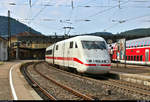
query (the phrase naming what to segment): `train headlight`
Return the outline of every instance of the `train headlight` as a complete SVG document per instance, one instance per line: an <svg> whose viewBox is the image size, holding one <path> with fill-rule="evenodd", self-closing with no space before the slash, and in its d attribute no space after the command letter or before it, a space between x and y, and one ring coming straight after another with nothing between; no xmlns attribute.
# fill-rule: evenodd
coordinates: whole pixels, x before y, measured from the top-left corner
<svg viewBox="0 0 150 102"><path fill-rule="evenodd" d="M106 60L106 63L109 63L109 60Z"/></svg>
<svg viewBox="0 0 150 102"><path fill-rule="evenodd" d="M93 61L91 60L87 60L87 62L91 63Z"/></svg>
<svg viewBox="0 0 150 102"><path fill-rule="evenodd" d="M104 63L106 63L106 60L104 60Z"/></svg>

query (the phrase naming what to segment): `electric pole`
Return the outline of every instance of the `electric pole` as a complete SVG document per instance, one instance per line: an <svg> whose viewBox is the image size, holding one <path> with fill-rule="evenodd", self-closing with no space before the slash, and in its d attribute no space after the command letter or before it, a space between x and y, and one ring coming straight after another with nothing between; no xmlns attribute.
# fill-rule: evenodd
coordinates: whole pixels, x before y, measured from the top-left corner
<svg viewBox="0 0 150 102"><path fill-rule="evenodd" d="M125 62L125 69L126 67L126 62L127 58L126 53L126 41L127 37L125 33L125 42L124 46L125 46L124 54L125 58L124 56Z"/></svg>
<svg viewBox="0 0 150 102"><path fill-rule="evenodd" d="M33 1L29 0L30 9L32 6L32 2Z"/></svg>
<svg viewBox="0 0 150 102"><path fill-rule="evenodd" d="M119 9L121 9L120 4L121 1L120 0L118 1L119 3L119 7L118 5Z"/></svg>
<svg viewBox="0 0 150 102"><path fill-rule="evenodd" d="M11 37L10 24L10 11L8 9L8 60L10 60L11 50Z"/></svg>
<svg viewBox="0 0 150 102"><path fill-rule="evenodd" d="M71 2L71 6L73 10L74 7L73 0Z"/></svg>

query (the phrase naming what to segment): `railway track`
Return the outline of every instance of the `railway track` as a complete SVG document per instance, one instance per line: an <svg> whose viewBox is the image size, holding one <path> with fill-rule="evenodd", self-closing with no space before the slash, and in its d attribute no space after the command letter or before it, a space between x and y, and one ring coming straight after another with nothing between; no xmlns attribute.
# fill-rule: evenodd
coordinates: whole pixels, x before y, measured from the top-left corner
<svg viewBox="0 0 150 102"><path fill-rule="evenodd" d="M107 77L103 77L105 76L102 77L109 80L104 82L103 82L99 80L95 79L93 79L85 77L87 79L92 80L96 80L94 81L99 82L108 86L109 87L111 87L117 89L121 89L121 91L127 95L127 94L132 95L138 95L136 96L142 99L150 99L150 87L148 86L146 86L142 85L129 82L122 80L117 80L111 79Z"/></svg>
<svg viewBox="0 0 150 102"><path fill-rule="evenodd" d="M38 94L40 89L40 96L42 93L42 98L46 99L55 100L57 99L54 97L43 88L35 81L34 80L28 72L27 73L26 67L30 65L31 64L33 63L27 63L30 64L25 67L22 67L21 70L22 74L24 75L26 79L33 88L37 91L38 91ZM38 87L39 90L37 90ZM44 97L43 98L43 96L44 96Z"/></svg>
<svg viewBox="0 0 150 102"><path fill-rule="evenodd" d="M122 90L125 94L136 95L138 96L136 97L139 97L143 99L150 99L150 91L149 93L150 88L149 88L145 86L137 85L133 85L133 83L131 83L123 81L109 79L109 81L102 84L105 84L109 86L114 88L121 89L121 92Z"/></svg>
<svg viewBox="0 0 150 102"><path fill-rule="evenodd" d="M69 99L68 98L72 100L72 99L83 100L95 100L89 96L83 94L71 88L64 85L49 77L45 75L36 69L36 65L37 63L32 66L33 67L32 69L38 74L45 79L49 82L50 82L51 86L53 84L58 91L59 88L59 92L62 92L60 93L66 95L64 94L68 93L67 96L69 96L65 99ZM49 90L48 88L42 85L39 85L42 83L38 82L38 80L34 78L31 78L33 77L29 74L30 73L25 70L27 69L24 69L24 71L31 81L32 81L33 85L34 86L38 87L40 89L44 95L48 97L48 99L53 100L61 100L59 99L63 100L62 99L58 97L59 95L54 97L54 95L52 95L51 96L50 91L46 91ZM67 91L69 92L66 92Z"/></svg>
<svg viewBox="0 0 150 102"><path fill-rule="evenodd" d="M109 79L106 81L106 80L104 81L95 79L88 77L77 75L72 73L73 76L81 78L88 80L95 81L96 83L100 83L104 85L106 85L107 88L115 89L120 91L120 92L125 94L126 95L131 95L139 99L150 99L150 87L147 86L134 84L126 81L121 80L117 80ZM55 68L55 69L67 74L70 74L70 72L68 72Z"/></svg>

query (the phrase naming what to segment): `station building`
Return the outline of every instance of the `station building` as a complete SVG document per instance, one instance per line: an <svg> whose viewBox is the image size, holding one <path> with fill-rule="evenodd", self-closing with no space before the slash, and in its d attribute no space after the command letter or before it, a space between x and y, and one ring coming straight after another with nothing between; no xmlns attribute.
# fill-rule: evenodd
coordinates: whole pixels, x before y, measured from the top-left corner
<svg viewBox="0 0 150 102"><path fill-rule="evenodd" d="M7 61L8 59L8 51L7 48L8 50L8 45L7 40L1 37L0 38L0 61Z"/></svg>
<svg viewBox="0 0 150 102"><path fill-rule="evenodd" d="M45 57L45 51L47 47L56 42L59 41L66 39L66 37L64 36L58 36L54 35L50 36L45 36L41 34L36 34L29 32L25 32L17 34L16 34L13 36L11 36L11 59L17 59L18 56L18 59L44 59Z"/></svg>

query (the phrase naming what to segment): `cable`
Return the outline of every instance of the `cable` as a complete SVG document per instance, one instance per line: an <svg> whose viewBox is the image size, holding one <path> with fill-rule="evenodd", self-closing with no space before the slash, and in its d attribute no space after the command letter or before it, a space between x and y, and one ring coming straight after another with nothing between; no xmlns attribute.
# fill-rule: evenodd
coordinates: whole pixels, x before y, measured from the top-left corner
<svg viewBox="0 0 150 102"><path fill-rule="evenodd" d="M105 29L103 30L105 31L116 26L120 24L121 23L116 23L112 25Z"/></svg>
<svg viewBox="0 0 150 102"><path fill-rule="evenodd" d="M92 17L103 13L112 9L118 7L118 5L116 5L112 7L98 12L92 15L91 15L87 17ZM120 4L121 5L126 4L130 1L129 0L127 1Z"/></svg>
<svg viewBox="0 0 150 102"><path fill-rule="evenodd" d="M38 17L41 12L43 12L43 10L48 6L45 6L42 8L41 9L36 15L32 17L32 21L29 22L30 25L33 21L34 21L36 17Z"/></svg>
<svg viewBox="0 0 150 102"><path fill-rule="evenodd" d="M33 18L32 22L29 22L29 25L31 23L35 20L36 16L37 18L42 11L43 13L43 10L48 6L45 6L42 8L41 9L34 17L33 15L32 20Z"/></svg>
<svg viewBox="0 0 150 102"><path fill-rule="evenodd" d="M146 14L146 15L136 17L132 18L131 18L124 20L125 22L129 21L134 20L145 17L150 15L150 14Z"/></svg>
<svg viewBox="0 0 150 102"><path fill-rule="evenodd" d="M149 16L150 14L146 14L146 15L136 17L124 20L121 22L120 20L119 22L114 24L115 25L112 25L104 30L107 30L117 25L124 23L128 21L134 20L144 17Z"/></svg>
<svg viewBox="0 0 150 102"><path fill-rule="evenodd" d="M31 7L34 7L32 6L36 5L36 3L40 0L36 0L32 5Z"/></svg>
<svg viewBox="0 0 150 102"><path fill-rule="evenodd" d="M86 5L94 1L97 1L95 0L89 0L89 1L83 4L80 4L82 5ZM79 6L80 6L80 5L79 5Z"/></svg>

